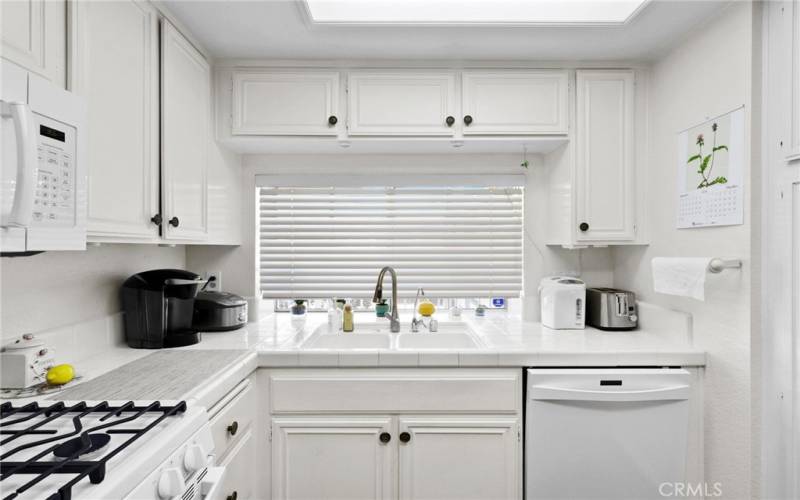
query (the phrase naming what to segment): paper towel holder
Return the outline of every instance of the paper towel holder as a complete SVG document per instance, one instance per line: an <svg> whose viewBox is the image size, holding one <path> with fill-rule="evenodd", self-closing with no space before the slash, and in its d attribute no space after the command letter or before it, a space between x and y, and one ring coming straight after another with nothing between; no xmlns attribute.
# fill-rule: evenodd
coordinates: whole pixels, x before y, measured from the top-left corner
<svg viewBox="0 0 800 500"><path fill-rule="evenodd" d="M742 259L734 259L712 258L708 265L708 271L712 273L719 273L726 269L738 269L742 268Z"/></svg>

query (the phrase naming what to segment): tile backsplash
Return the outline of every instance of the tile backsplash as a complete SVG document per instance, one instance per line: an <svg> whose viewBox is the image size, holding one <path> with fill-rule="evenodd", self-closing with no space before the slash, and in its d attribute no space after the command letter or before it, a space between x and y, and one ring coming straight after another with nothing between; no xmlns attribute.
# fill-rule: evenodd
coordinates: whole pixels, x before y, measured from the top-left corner
<svg viewBox="0 0 800 500"><path fill-rule="evenodd" d="M57 363L70 363L97 355L111 348L125 345L123 321L123 313L119 312L108 316L33 333L35 337L43 342L47 348L54 350ZM5 345L16 340L19 336L3 336L1 345Z"/></svg>

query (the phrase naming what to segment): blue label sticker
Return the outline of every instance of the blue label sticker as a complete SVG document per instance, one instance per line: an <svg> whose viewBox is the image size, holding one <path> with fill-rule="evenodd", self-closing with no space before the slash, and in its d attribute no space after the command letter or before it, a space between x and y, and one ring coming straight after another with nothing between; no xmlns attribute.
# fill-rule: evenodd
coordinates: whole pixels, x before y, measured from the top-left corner
<svg viewBox="0 0 800 500"><path fill-rule="evenodd" d="M501 297L494 297L491 299L492 305L495 308L504 308L505 306L505 298Z"/></svg>

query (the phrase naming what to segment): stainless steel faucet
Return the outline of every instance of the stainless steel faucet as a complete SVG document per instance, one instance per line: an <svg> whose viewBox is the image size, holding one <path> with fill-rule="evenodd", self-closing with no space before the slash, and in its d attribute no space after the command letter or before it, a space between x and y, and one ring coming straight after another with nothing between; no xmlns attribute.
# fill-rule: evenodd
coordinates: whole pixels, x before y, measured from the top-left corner
<svg viewBox="0 0 800 500"><path fill-rule="evenodd" d="M390 273L392 282L391 313L390 311L390 328L391 332L396 333L400 331L400 325L397 307L398 307L397 288L397 275L394 269L388 266L386 266L380 271L373 297L373 303L379 303L382 298L382 289L384 277L387 271Z"/></svg>

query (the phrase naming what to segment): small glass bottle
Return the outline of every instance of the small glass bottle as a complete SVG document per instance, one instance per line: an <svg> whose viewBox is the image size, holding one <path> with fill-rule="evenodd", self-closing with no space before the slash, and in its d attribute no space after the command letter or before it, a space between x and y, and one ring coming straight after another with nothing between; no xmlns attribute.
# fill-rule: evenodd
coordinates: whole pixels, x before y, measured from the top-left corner
<svg viewBox="0 0 800 500"><path fill-rule="evenodd" d="M353 332L354 328L354 319L352 306L349 304L344 305L343 318L343 324L342 328L344 332Z"/></svg>

